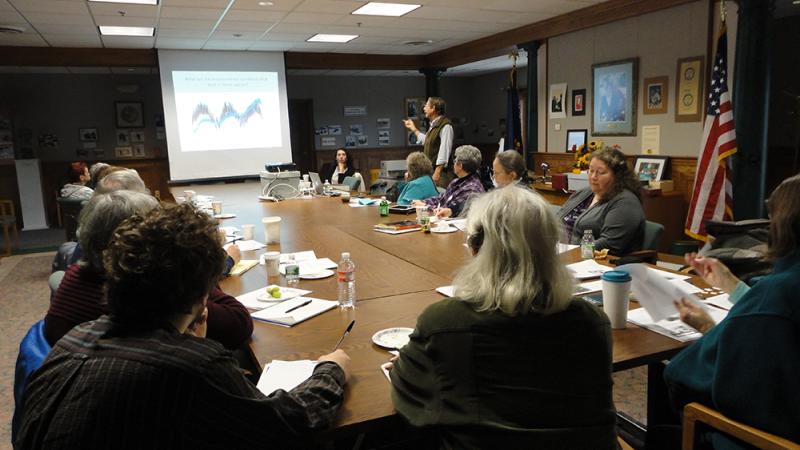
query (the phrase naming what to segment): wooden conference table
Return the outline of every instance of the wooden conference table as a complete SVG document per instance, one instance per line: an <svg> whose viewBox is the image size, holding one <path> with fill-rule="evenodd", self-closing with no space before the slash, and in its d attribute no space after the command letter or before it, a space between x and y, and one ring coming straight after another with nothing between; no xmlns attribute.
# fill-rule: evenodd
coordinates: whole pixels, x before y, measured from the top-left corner
<svg viewBox="0 0 800 450"><path fill-rule="evenodd" d="M352 208L335 198L296 199L275 203L258 201L260 186L254 182L234 185L194 186L198 194L211 195L223 202L223 212L234 212L238 217L222 221L224 225L255 224L255 239L263 242L262 217L281 216L281 243L266 248L283 252L314 250L317 256L338 261L341 252L348 251L356 265L356 289L357 307L349 312L335 309L290 328L255 322L251 349L260 366L272 360L312 359L331 351L351 319L357 322L341 346L352 358L352 377L346 389L344 403L338 414L332 431L338 436L367 430L396 416L390 397L390 385L379 366L390 358L390 353L372 344L371 337L377 331L392 327L414 327L418 315L429 305L444 298L433 289L451 284L453 274L468 258L464 232L441 234L415 232L401 235L389 235L373 231L372 226L377 223L402 219L406 216L392 214L387 218L380 217L377 207ZM657 363L675 354L686 345L629 323L626 329L613 331L613 366L615 371ZM284 284L280 277L267 278L264 266L257 266L239 277L228 277L222 283L222 289L234 296L264 287L269 283ZM314 291L310 296L334 300L338 297L336 276L318 280L301 280L298 287ZM577 251L562 254L565 263L580 260ZM255 258L259 252L245 252L244 258ZM176 197L183 188L175 188Z"/></svg>

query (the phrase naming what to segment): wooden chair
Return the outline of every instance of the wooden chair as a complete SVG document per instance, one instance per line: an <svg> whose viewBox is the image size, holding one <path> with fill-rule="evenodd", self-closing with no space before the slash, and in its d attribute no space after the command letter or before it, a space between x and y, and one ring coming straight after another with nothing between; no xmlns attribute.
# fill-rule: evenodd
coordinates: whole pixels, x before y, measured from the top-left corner
<svg viewBox="0 0 800 450"><path fill-rule="evenodd" d="M11 245L12 243L9 231L12 228L14 235L15 247L19 247L19 237L15 212L13 201L10 200L0 199L0 225L3 229L3 234L5 246L5 250L3 256L11 256Z"/></svg>
<svg viewBox="0 0 800 450"><path fill-rule="evenodd" d="M695 446L697 423L699 422L711 428L750 444L760 449L769 450L787 449L792 450L800 450L800 445L775 435L757 429L733 420L717 411L695 402L684 407L682 450L694 450Z"/></svg>

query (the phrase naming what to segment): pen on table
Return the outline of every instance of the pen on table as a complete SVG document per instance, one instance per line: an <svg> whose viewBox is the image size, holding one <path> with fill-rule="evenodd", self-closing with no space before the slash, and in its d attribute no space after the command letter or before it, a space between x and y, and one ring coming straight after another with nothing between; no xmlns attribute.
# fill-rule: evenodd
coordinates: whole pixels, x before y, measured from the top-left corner
<svg viewBox="0 0 800 450"><path fill-rule="evenodd" d="M332 351L332 352L337 350L347 335L349 334L353 327L355 322L356 321L352 320L339 340L334 347Z"/></svg>
<svg viewBox="0 0 800 450"><path fill-rule="evenodd" d="M304 302L285 311L285 313L289 313L294 311L300 308L308 305L312 303L312 300L310 299Z"/></svg>

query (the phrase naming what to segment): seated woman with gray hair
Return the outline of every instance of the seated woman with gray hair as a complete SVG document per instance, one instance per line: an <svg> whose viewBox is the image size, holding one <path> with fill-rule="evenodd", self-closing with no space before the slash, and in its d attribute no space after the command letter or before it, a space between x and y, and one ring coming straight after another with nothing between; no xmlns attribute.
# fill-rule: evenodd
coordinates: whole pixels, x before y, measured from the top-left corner
<svg viewBox="0 0 800 450"><path fill-rule="evenodd" d="M431 177L433 173L432 163L424 153L420 152L412 152L406 159L407 166L406 179L407 182L402 189L398 198L397 203L401 205L409 205L414 200L423 200L438 195L436 187Z"/></svg>
<svg viewBox="0 0 800 450"><path fill-rule="evenodd" d="M573 281L566 267L560 261L555 247L561 230L547 202L530 190L511 186L491 191L472 202L467 217L467 244L474 258L458 271L454 280L455 296L435 303L421 312L409 342L389 365L393 402L398 413L415 426L430 428L439 440L439 448L553 448L616 449L616 415L612 399L612 356L610 323L602 311L582 299L572 299Z"/></svg>
<svg viewBox="0 0 800 450"><path fill-rule="evenodd" d="M485 191L478 175L482 160L481 153L476 147L469 145L457 147L454 154L454 172L457 178L450 182L445 191L434 197L429 198L423 201L416 200L411 203L416 206L427 206L434 209L437 217L454 217L459 215L464 209L471 197Z"/></svg>
<svg viewBox="0 0 800 450"><path fill-rule="evenodd" d="M144 214L159 207L157 199L143 193L122 190L109 193L94 195L81 212L79 243L83 251L81 260L67 269L61 282L54 294L44 321L44 334L51 346L78 324L93 320L108 312L108 305L105 298L104 287L106 276L102 260L103 254L117 226L130 217ZM215 287L208 298L209 320L209 337L232 349L241 346L252 334L252 321L246 308L234 298Z"/></svg>

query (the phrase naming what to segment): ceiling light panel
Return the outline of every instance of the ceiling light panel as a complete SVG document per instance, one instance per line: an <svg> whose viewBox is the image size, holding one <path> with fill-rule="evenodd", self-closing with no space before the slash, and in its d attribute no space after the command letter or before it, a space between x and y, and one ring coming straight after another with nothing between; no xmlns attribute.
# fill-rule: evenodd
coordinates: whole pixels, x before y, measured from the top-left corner
<svg viewBox="0 0 800 450"><path fill-rule="evenodd" d="M348 35L326 34L316 34L307 40L307 42L315 42L338 43L345 43L353 40L359 36L357 35Z"/></svg>
<svg viewBox="0 0 800 450"><path fill-rule="evenodd" d="M420 7L422 5L414 4L382 3L383 2L369 2L351 13L351 14L358 15L386 16L397 17L402 16Z"/></svg>
<svg viewBox="0 0 800 450"><path fill-rule="evenodd" d="M154 35L154 27L137 27L115 26L99 26L100 33L105 36L127 36L150 37Z"/></svg>
<svg viewBox="0 0 800 450"><path fill-rule="evenodd" d="M159 0L89 0L90 3L109 3L126 4L149 5L157 5Z"/></svg>

